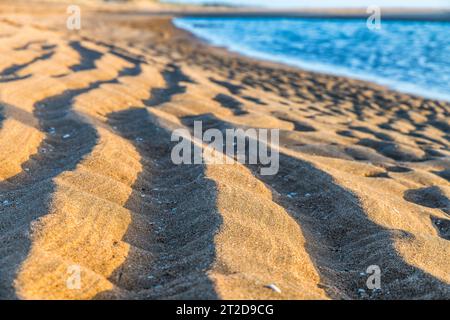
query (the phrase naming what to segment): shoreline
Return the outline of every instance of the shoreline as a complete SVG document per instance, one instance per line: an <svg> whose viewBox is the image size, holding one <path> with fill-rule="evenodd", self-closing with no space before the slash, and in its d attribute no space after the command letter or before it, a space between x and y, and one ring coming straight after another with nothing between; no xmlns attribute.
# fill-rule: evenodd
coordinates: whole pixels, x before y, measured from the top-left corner
<svg viewBox="0 0 450 320"><path fill-rule="evenodd" d="M282 10L259 8L250 9L235 7L230 8L226 7L211 7L205 6L201 7L185 8L181 6L166 10L142 10L138 11L125 9L121 12L124 14L138 15L159 16L188 17L209 17L232 18L273 18L278 17L282 18L327 19L362 19L366 20L370 14L366 12L366 8L348 9L335 9L331 8L317 9L302 9ZM431 9L407 9L381 8L382 19L388 20L411 21L425 21L450 22L450 7L447 8Z"/></svg>
<svg viewBox="0 0 450 320"><path fill-rule="evenodd" d="M281 57L258 51L241 47L238 45L224 45L209 39L204 35L185 24L181 22L177 23L177 19L183 19L184 17L173 17L172 22L175 27L191 34L192 36L206 45L218 48L252 59L264 62L268 62L299 69L308 72L312 72L324 75L343 77L354 80L367 82L382 86L388 89L428 99L450 102L450 94L446 94L442 92L434 92L429 89L417 86L412 83L398 81L356 71L343 67L331 65L327 65L319 62L303 61L300 59ZM192 16L184 16L188 18Z"/></svg>

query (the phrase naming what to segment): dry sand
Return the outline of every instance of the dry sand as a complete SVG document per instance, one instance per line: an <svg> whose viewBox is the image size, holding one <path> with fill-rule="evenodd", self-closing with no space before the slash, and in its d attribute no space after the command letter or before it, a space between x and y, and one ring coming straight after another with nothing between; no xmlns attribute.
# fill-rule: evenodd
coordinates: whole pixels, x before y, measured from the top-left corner
<svg viewBox="0 0 450 320"><path fill-rule="evenodd" d="M427 299L450 298L450 199L449 103L419 98L365 82L312 73L237 56L219 48L211 48L172 26L169 17L147 17L116 13L100 13L93 9L84 9L81 32L65 30L65 5L10 5L7 1L0 5L0 148L0 299L102 299L106 298L159 299L165 298L214 299ZM170 158L172 129L192 126L193 120L203 120L210 128L281 128L280 172L274 176L260 176L256 167L240 165L174 165ZM376 264L382 269L382 290L372 292L365 287L367 266ZM66 283L73 265L81 267L81 289L69 289ZM281 293L266 287L275 283Z"/></svg>

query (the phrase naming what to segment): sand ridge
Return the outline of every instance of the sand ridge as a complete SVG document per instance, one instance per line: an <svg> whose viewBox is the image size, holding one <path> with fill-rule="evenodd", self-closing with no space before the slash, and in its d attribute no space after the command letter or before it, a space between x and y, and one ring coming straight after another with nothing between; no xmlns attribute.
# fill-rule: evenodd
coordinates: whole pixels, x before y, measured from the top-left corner
<svg viewBox="0 0 450 320"><path fill-rule="evenodd" d="M0 164L0 297L27 299L159 299L163 298L214 299L343 299L450 298L449 229L450 198L449 103L401 94L370 83L301 71L273 64L253 61L203 44L173 27L168 18L145 18L111 13L86 15L83 28L78 34L59 28L64 15L57 10L47 12L47 20L29 13L6 13L0 17L2 54L0 85ZM205 128L280 128L280 172L274 176L260 176L258 167L241 165L174 165L170 159L170 132L177 128L191 129L194 120L202 120ZM365 291L365 269L374 263L382 269L382 291ZM68 269L75 264L82 269L82 288L75 290L67 288ZM281 289L281 294L267 287L272 283Z"/></svg>

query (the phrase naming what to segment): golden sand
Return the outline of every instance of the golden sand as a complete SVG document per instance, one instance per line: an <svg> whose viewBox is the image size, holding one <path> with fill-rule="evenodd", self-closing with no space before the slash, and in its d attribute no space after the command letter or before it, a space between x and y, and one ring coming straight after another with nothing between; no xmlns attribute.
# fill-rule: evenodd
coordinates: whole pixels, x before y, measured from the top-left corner
<svg viewBox="0 0 450 320"><path fill-rule="evenodd" d="M449 104L396 92L365 82L307 72L245 58L202 44L188 34L173 27L168 17L145 17L119 13L101 13L91 8L83 12L83 28L76 33L65 29L65 6L52 5L31 7L3 3L0 18L0 105L0 298L7 299L158 299L165 298L212 299L425 299L450 298L450 197ZM260 176L256 167L241 165L174 165L170 158L170 132L177 128L190 128L193 120L202 120L217 128L280 128L280 172L274 176ZM382 272L382 290L372 292L365 288L367 266L378 265ZM81 287L74 289L67 285L73 265L81 269ZM225 97L239 103L240 113L221 102Z"/></svg>

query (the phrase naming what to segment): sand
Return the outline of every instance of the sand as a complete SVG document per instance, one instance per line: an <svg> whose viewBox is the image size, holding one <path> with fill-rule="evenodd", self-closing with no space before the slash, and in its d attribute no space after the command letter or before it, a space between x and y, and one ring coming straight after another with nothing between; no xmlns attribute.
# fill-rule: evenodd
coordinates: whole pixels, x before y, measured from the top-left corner
<svg viewBox="0 0 450 320"><path fill-rule="evenodd" d="M400 93L366 82L308 72L247 58L205 44L171 25L170 16L146 16L121 13L122 7L83 6L82 30L76 32L65 29L65 6L56 4L24 5L2 2L0 18L0 228L0 299L450 299L450 180L449 121L450 103ZM178 128L190 129L196 119L216 128L280 128L280 170L276 176L261 176L257 167L244 165L175 165L171 160L171 132ZM381 269L381 290L368 290L366 269L373 264ZM68 286L74 269L81 271L80 287Z"/></svg>

